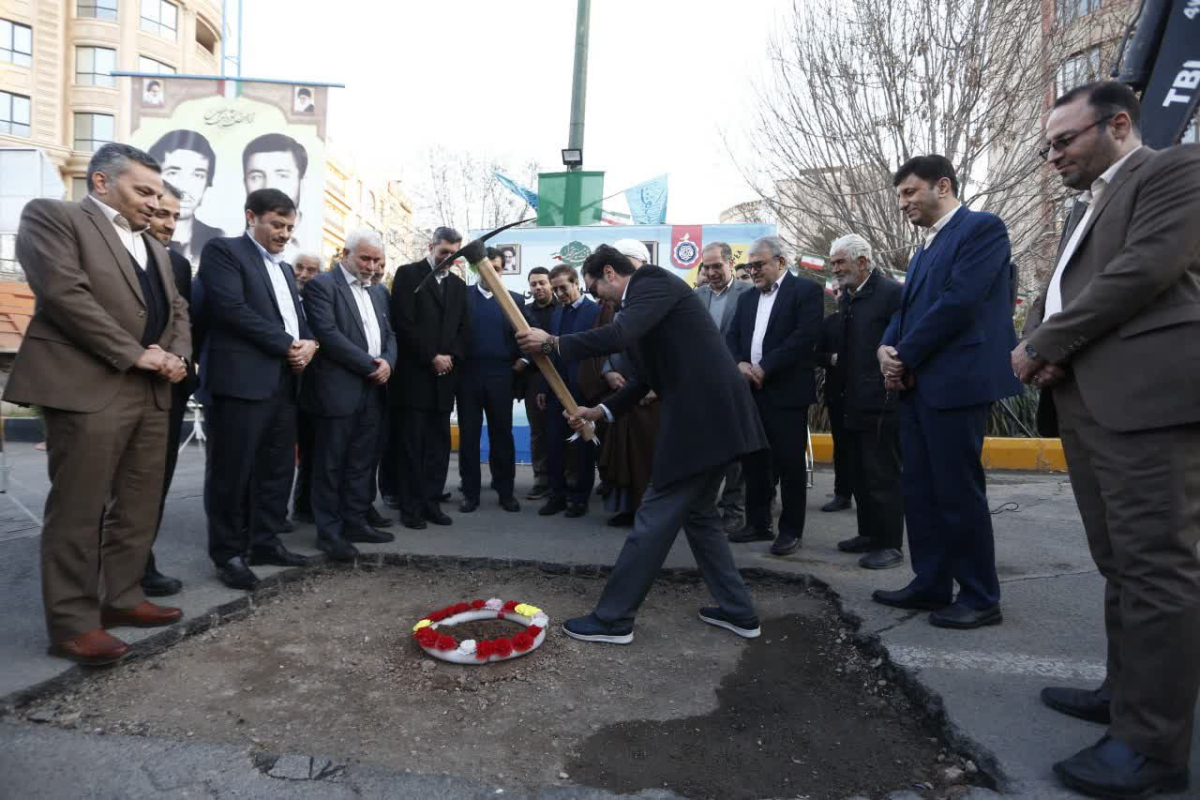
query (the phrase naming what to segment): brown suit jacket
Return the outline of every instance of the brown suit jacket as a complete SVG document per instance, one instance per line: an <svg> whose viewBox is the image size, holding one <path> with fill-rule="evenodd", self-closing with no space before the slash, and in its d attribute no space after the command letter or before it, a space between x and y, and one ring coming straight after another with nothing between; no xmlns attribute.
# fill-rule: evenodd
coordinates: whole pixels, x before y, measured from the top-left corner
<svg viewBox="0 0 1200 800"><path fill-rule="evenodd" d="M1064 311L1043 322L1045 288L1031 309L1022 335L1040 356L1051 362L1068 366L1090 414L1106 429L1125 432L1200 422L1200 145L1183 145L1156 152L1145 147L1132 155L1100 197L1060 282Z"/></svg>
<svg viewBox="0 0 1200 800"><path fill-rule="evenodd" d="M20 348L3 397L9 402L91 414L105 407L118 393L122 379L144 350L140 343L146 320L146 305L131 257L102 212L91 200L79 203L40 199L28 202L23 211L16 241L16 255L36 296L36 309ZM179 295L165 247L144 232L150 266L158 270L168 302L168 319L158 346L190 361L192 355L187 301ZM154 382L157 407L171 408L170 384L163 380Z"/></svg>

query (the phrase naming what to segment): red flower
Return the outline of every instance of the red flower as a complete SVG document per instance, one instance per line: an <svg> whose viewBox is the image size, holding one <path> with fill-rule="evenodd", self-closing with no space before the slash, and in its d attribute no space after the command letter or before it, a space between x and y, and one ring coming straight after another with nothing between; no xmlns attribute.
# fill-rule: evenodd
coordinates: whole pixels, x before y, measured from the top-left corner
<svg viewBox="0 0 1200 800"><path fill-rule="evenodd" d="M432 648L436 646L439 636L437 632L430 627L426 627L417 632L416 637L419 644L423 647L428 648Z"/></svg>
<svg viewBox="0 0 1200 800"><path fill-rule="evenodd" d="M459 614L464 613L470 610L470 605L465 602L461 602L454 605L453 608L453 614Z"/></svg>
<svg viewBox="0 0 1200 800"><path fill-rule="evenodd" d="M524 631L513 637L513 648L519 652L525 652L532 648L534 642L534 638Z"/></svg>
<svg viewBox="0 0 1200 800"><path fill-rule="evenodd" d="M442 620L447 616L444 610L439 610L429 614L426 618L433 622L437 622Z"/></svg>
<svg viewBox="0 0 1200 800"><path fill-rule="evenodd" d="M519 602L511 600L504 603L501 610L510 612L515 611L516 607Z"/></svg>
<svg viewBox="0 0 1200 800"><path fill-rule="evenodd" d="M495 653L493 641L489 640L482 640L477 642L476 649L476 655L477 659L483 660L488 658Z"/></svg>
<svg viewBox="0 0 1200 800"><path fill-rule="evenodd" d="M470 602L471 608L476 610L484 608L486 604L484 600L477 599Z"/></svg>
<svg viewBox="0 0 1200 800"><path fill-rule="evenodd" d="M494 653L501 658L505 658L511 655L513 651L513 641L507 638L500 638L493 641Z"/></svg>
<svg viewBox="0 0 1200 800"><path fill-rule="evenodd" d="M458 644L454 637L446 635L439 635L436 641L436 648L440 651L450 651L455 650L458 646Z"/></svg>
<svg viewBox="0 0 1200 800"><path fill-rule="evenodd" d="M529 634L529 636L535 639L541 633L543 629L539 626L535 625L531 625L526 628L525 632Z"/></svg>

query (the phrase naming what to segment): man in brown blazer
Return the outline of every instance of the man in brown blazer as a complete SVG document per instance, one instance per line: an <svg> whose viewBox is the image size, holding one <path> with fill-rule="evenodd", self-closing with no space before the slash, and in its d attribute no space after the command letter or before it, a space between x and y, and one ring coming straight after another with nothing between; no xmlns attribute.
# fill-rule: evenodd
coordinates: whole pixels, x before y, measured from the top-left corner
<svg viewBox="0 0 1200 800"><path fill-rule="evenodd" d="M113 142L97 150L88 167L89 196L80 203L33 199L23 211L16 242L16 253L38 301L3 397L5 401L44 408L50 483L41 538L41 578L51 653L89 665L110 663L124 656L129 647L104 628L165 626L179 619L182 612L147 602L140 583L154 536L162 490L172 384L184 379L191 348L187 302L178 295L166 249L146 231L164 188L157 162L140 150Z"/></svg>
<svg viewBox="0 0 1200 800"><path fill-rule="evenodd" d="M1106 583L1107 678L1096 691L1057 687L1043 689L1042 701L1059 712L1108 725L1107 735L1095 745L1054 766L1063 783L1086 794L1127 797L1185 790L1200 671L1200 462L1200 180L1200 146L1180 146L1157 152L1141 146L1137 97L1120 82L1100 82L1078 87L1057 100L1047 122L1048 147L1041 152L1067 187L1081 191L1064 233L1053 278L1033 308L1011 362L1016 375L1042 389L1041 423L1053 406L1091 553Z"/></svg>

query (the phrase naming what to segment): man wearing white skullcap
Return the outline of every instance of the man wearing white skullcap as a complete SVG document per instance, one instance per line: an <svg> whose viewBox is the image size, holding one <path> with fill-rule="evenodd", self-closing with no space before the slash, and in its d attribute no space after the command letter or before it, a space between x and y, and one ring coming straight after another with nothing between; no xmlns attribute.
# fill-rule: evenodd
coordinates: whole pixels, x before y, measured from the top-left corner
<svg viewBox="0 0 1200 800"><path fill-rule="evenodd" d="M635 268L638 268L650 262L650 254L646 246L640 241L633 239L622 239L614 243L614 248L633 261Z"/></svg>

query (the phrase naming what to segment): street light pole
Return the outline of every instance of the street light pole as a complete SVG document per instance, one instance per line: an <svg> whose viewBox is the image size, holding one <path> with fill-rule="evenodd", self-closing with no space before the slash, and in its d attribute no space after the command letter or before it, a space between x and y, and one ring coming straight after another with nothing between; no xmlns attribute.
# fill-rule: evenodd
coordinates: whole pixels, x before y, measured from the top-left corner
<svg viewBox="0 0 1200 800"><path fill-rule="evenodd" d="M578 0L572 88L571 110L568 148L582 151L584 140L588 49L590 11L590 0ZM568 167L569 172L582 169L581 163Z"/></svg>

